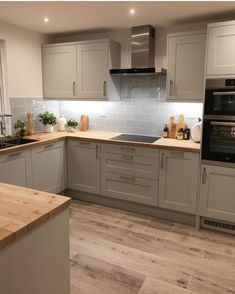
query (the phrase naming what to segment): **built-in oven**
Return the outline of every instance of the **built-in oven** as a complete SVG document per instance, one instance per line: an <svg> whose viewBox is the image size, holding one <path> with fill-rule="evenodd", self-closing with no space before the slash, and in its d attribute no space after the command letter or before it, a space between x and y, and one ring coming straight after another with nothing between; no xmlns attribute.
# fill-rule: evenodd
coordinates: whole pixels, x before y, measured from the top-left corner
<svg viewBox="0 0 235 294"><path fill-rule="evenodd" d="M203 128L202 145L201 158L203 163L209 163L221 165L235 166L235 79L208 79L206 82L206 87L203 122Z"/></svg>

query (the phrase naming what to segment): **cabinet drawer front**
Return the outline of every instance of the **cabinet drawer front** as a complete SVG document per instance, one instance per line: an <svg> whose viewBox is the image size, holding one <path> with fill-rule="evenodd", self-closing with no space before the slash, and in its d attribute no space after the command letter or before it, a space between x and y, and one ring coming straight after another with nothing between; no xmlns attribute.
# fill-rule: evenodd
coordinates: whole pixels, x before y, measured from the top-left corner
<svg viewBox="0 0 235 294"><path fill-rule="evenodd" d="M55 149L60 148L64 148L65 141L63 139L62 141L56 142L54 142L48 143L39 147L36 147L32 149L32 151L33 153L42 152Z"/></svg>
<svg viewBox="0 0 235 294"><path fill-rule="evenodd" d="M138 147L126 145L122 145L106 144L102 144L101 147L101 152L105 153L124 154L131 154L136 156L140 156L154 158L158 158L159 154L159 150L157 149L148 148Z"/></svg>
<svg viewBox="0 0 235 294"><path fill-rule="evenodd" d="M101 160L101 165L102 171L108 172L119 173L140 177L153 179L157 179L158 177L158 158L142 157L129 154L118 154L106 153L102 153Z"/></svg>
<svg viewBox="0 0 235 294"><path fill-rule="evenodd" d="M76 139L70 139L68 142L70 147L75 148L83 148L96 149L98 144L99 146L100 144L95 142L83 141Z"/></svg>
<svg viewBox="0 0 235 294"><path fill-rule="evenodd" d="M117 174L102 172L101 175L101 193L102 195L114 198L150 205L157 206L158 198L158 181L154 180L140 178L128 175L121 174Z"/></svg>

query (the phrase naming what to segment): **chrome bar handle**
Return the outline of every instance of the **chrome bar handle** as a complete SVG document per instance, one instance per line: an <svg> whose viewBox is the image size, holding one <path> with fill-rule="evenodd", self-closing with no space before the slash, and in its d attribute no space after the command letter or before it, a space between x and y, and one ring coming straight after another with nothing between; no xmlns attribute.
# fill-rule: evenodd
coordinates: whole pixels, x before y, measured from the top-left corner
<svg viewBox="0 0 235 294"><path fill-rule="evenodd" d="M213 95L218 96L222 96L235 95L235 92L234 91L231 91L227 92L213 92Z"/></svg>
<svg viewBox="0 0 235 294"><path fill-rule="evenodd" d="M170 90L169 95L172 96L173 92L173 82L174 81L170 80Z"/></svg>
<svg viewBox="0 0 235 294"><path fill-rule="evenodd" d="M161 156L161 169L164 169L164 153L162 153Z"/></svg>
<svg viewBox="0 0 235 294"><path fill-rule="evenodd" d="M103 84L103 96L106 97L106 81L104 81Z"/></svg>
<svg viewBox="0 0 235 294"><path fill-rule="evenodd" d="M99 147L100 146L96 145L96 159L99 159Z"/></svg>
<svg viewBox="0 0 235 294"><path fill-rule="evenodd" d="M202 184L206 184L207 172L206 174L206 169L204 166L202 176Z"/></svg>
<svg viewBox="0 0 235 294"><path fill-rule="evenodd" d="M75 85L76 87L76 82L74 80L73 82L73 96L76 96L76 90Z"/></svg>
<svg viewBox="0 0 235 294"><path fill-rule="evenodd" d="M126 182L135 183L135 179L136 181L135 177L132 177L120 176L120 180Z"/></svg>

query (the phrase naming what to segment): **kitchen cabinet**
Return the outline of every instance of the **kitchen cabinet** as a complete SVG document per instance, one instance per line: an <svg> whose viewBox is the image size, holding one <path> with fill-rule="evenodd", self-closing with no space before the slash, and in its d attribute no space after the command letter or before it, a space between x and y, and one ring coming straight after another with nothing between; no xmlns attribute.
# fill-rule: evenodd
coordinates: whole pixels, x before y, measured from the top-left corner
<svg viewBox="0 0 235 294"><path fill-rule="evenodd" d="M120 78L113 77L108 73L111 68L120 68L120 44L111 40L96 40L94 41L86 41L71 43L56 44L45 45L43 48L43 80L44 98L51 98L77 99L82 100L106 100L110 98L116 99L119 98L119 88Z"/></svg>
<svg viewBox="0 0 235 294"><path fill-rule="evenodd" d="M202 100L204 96L204 69L205 63L206 41L206 33L200 33L194 32L196 33L169 34L168 37L167 54L168 58L167 81L167 99L177 101L198 100Z"/></svg>
<svg viewBox="0 0 235 294"><path fill-rule="evenodd" d="M199 161L199 155L194 153L174 151L165 150L161 150L160 153L159 195L159 207L165 208L183 212L195 214L196 212L196 206L198 190L198 183Z"/></svg>
<svg viewBox="0 0 235 294"><path fill-rule="evenodd" d="M66 181L66 148L65 141L61 141L57 142L51 143L38 147L32 149L32 176L33 188L43 191L54 193L58 193L66 189L67 186Z"/></svg>
<svg viewBox="0 0 235 294"><path fill-rule="evenodd" d="M229 22L214 23L208 25L207 39L207 53L206 72L207 77L223 77L227 76L228 77L232 76L235 77L235 21L227 21Z"/></svg>
<svg viewBox="0 0 235 294"><path fill-rule="evenodd" d="M235 222L235 170L232 168L223 167L208 165L202 165L201 170L200 196L199 207L199 215L201 216L210 217L215 219L222 220L230 222Z"/></svg>
<svg viewBox="0 0 235 294"><path fill-rule="evenodd" d="M101 195L133 202L156 206L158 201L158 163L159 151L158 149L154 149L123 145L102 144L101 147Z"/></svg>
<svg viewBox="0 0 235 294"><path fill-rule="evenodd" d="M108 64L108 42L101 42L99 43L94 43L82 44L77 46L77 57L78 91L78 97L85 99L102 99L107 98L107 86L109 69Z"/></svg>
<svg viewBox="0 0 235 294"><path fill-rule="evenodd" d="M6 183L24 187L32 187L31 158L31 150L27 150L25 151L21 151L13 153L9 153L8 155L4 155L0 156L0 181Z"/></svg>
<svg viewBox="0 0 235 294"><path fill-rule="evenodd" d="M42 52L43 56L43 90L45 98L74 98L76 94L77 71L76 62L76 45L55 45L47 47L44 47Z"/></svg>
<svg viewBox="0 0 235 294"><path fill-rule="evenodd" d="M67 149L68 171L68 188L96 194L100 194L100 144L91 142L75 140L70 139L67 143Z"/></svg>

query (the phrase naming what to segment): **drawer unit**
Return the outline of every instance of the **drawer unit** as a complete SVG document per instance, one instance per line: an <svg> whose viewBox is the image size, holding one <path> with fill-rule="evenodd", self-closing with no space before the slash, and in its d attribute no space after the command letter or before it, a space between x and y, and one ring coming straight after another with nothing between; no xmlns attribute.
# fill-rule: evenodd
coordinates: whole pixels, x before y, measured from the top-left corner
<svg viewBox="0 0 235 294"><path fill-rule="evenodd" d="M101 157L101 167L102 171L107 172L123 174L151 179L158 179L158 163L159 151L157 150L138 147L127 146L123 145L111 145L103 144L101 150L102 150Z"/></svg>
<svg viewBox="0 0 235 294"><path fill-rule="evenodd" d="M146 179L142 178L123 174L119 174L103 172L101 174L101 195L124 200L138 203L142 203L148 205L157 206L158 198L158 180Z"/></svg>

